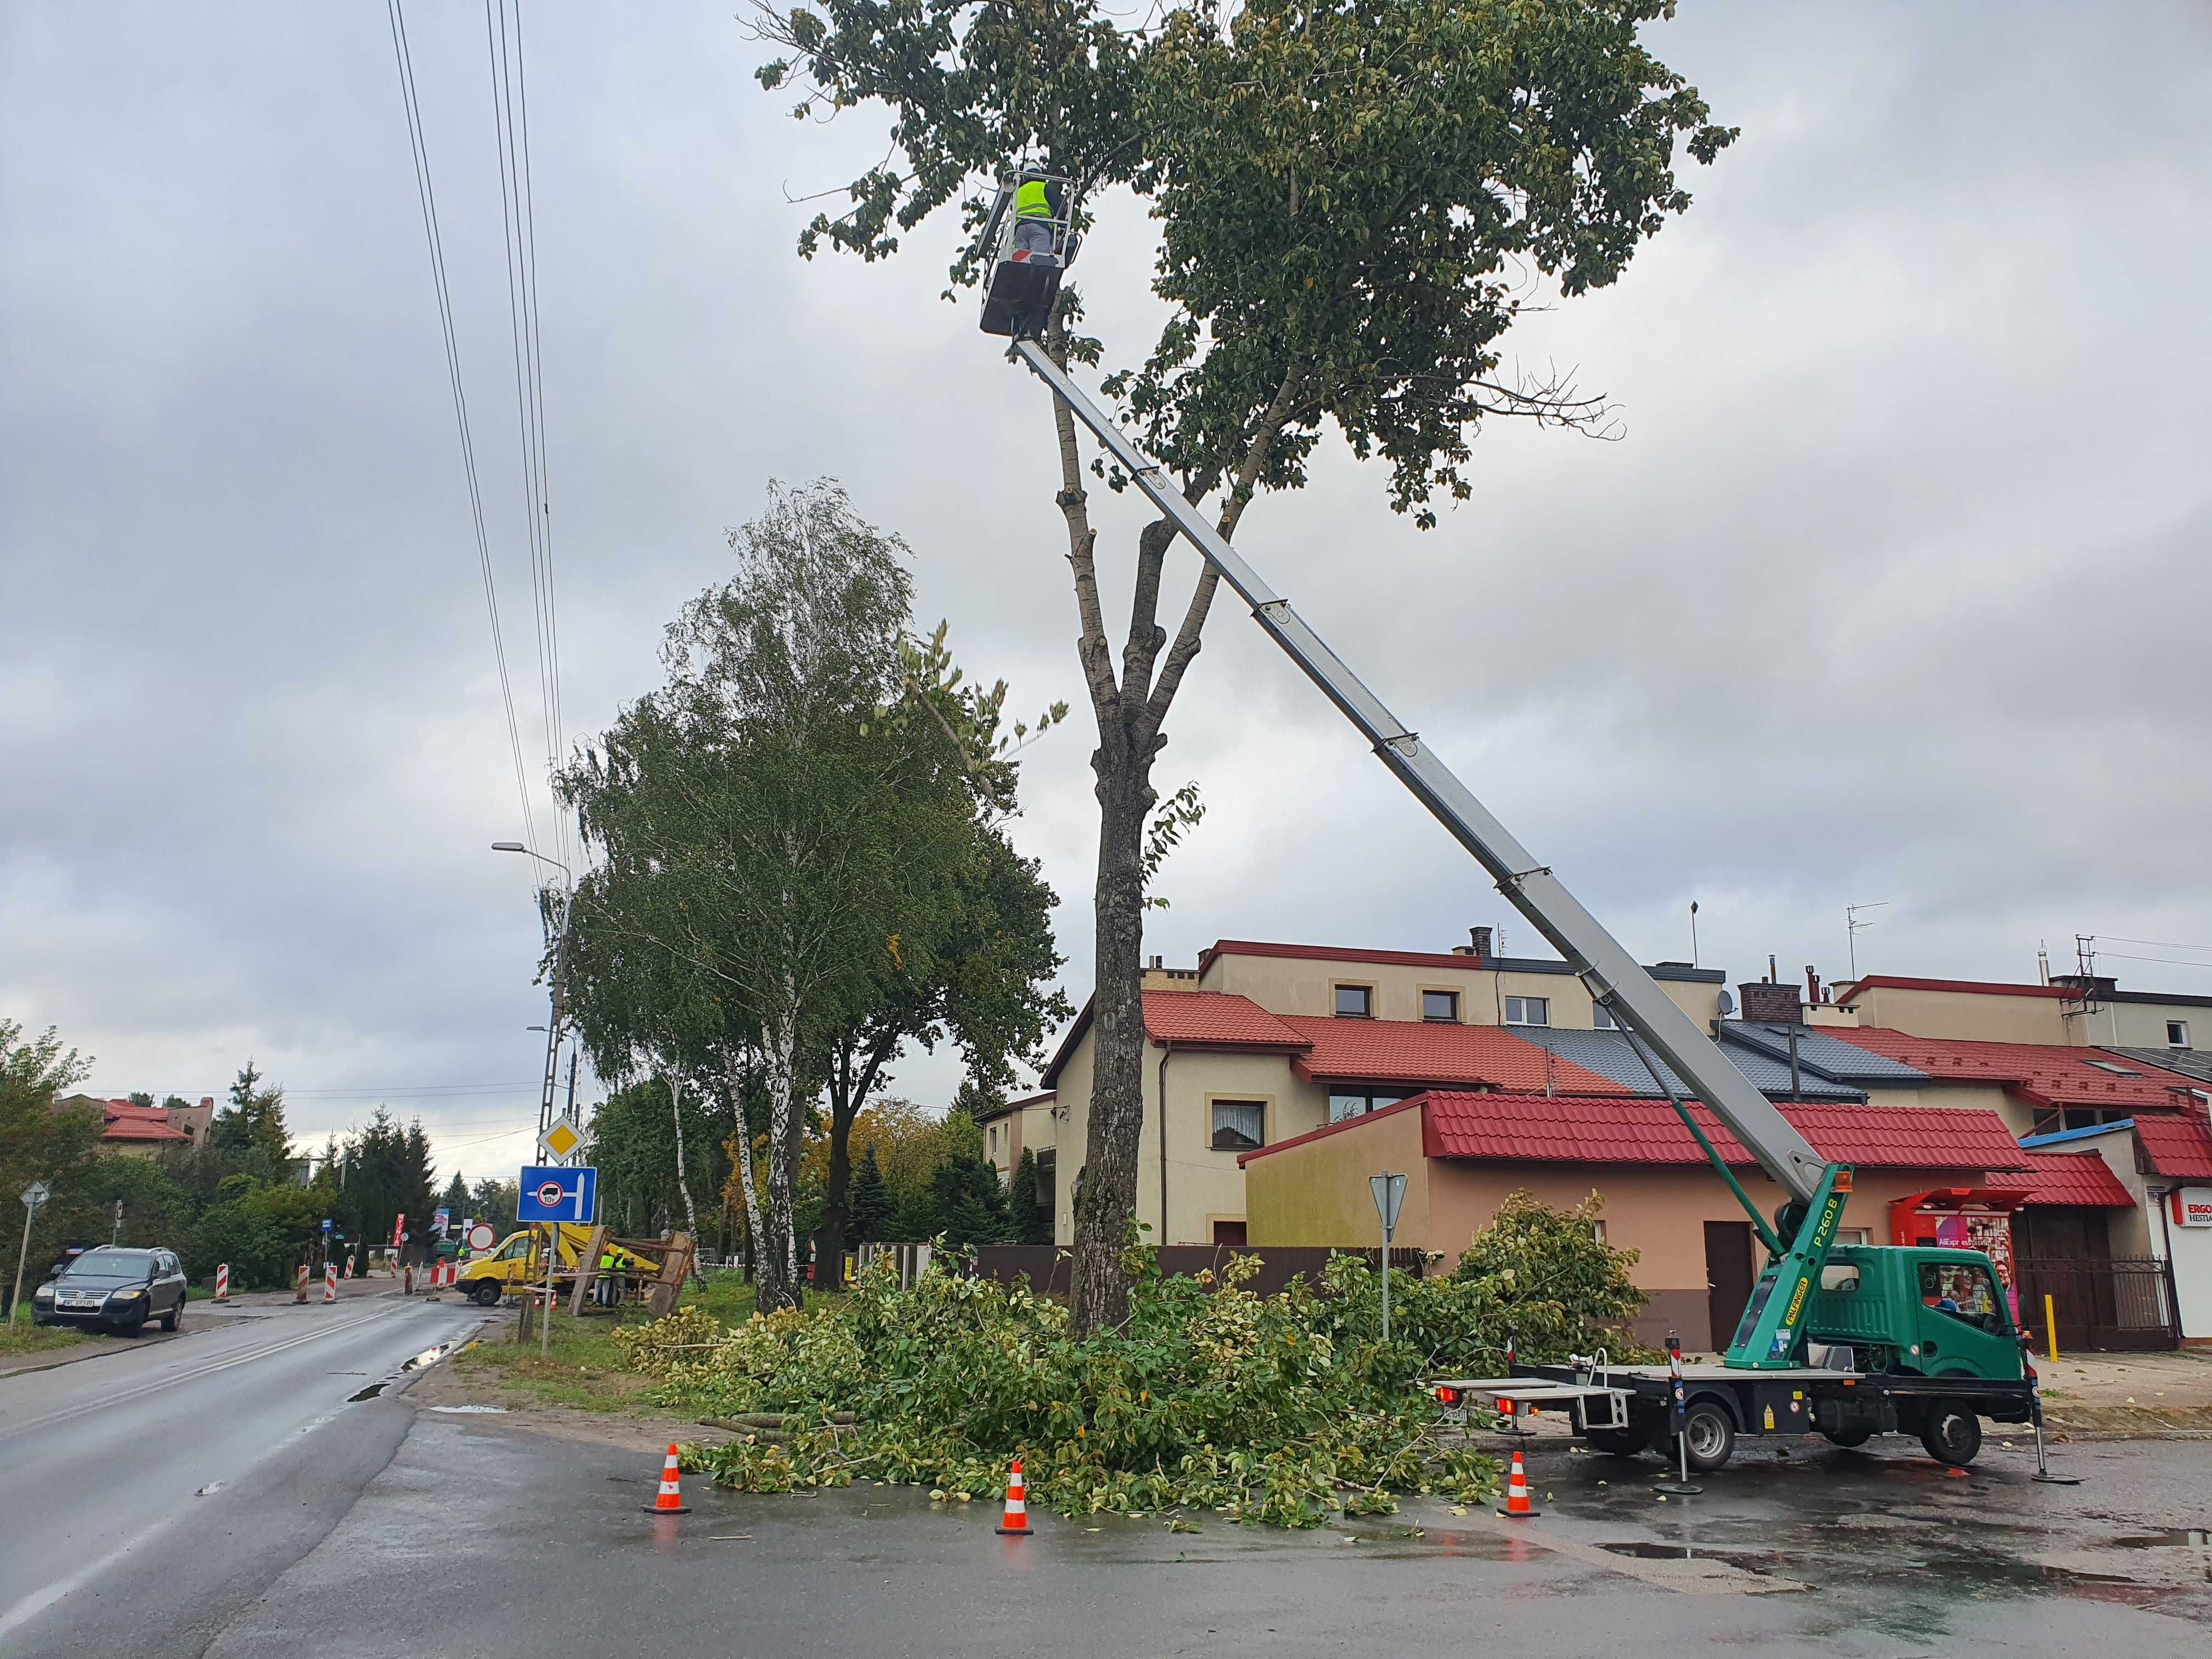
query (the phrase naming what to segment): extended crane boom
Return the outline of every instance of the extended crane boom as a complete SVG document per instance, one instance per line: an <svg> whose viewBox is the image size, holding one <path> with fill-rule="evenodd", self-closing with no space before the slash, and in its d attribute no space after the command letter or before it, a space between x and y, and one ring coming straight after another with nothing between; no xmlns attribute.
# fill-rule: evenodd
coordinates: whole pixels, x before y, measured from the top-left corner
<svg viewBox="0 0 2212 1659"><path fill-rule="evenodd" d="M1788 1364L1799 1310L1833 1238L1850 1175L1844 1166L1829 1164L1543 864L1538 862L1413 732L1404 726L1252 568L1154 462L1075 384L1035 338L1016 337L1012 348L1092 432L1156 506L1172 521L1249 605L1255 621L1370 742L1377 757L1488 872L1506 899L1548 940L1618 1021L1656 1051L1801 1209L1797 1224L1783 1227L1777 1258L1763 1274L1729 1357L1732 1364ZM1764 1219L1739 1188L1737 1194L1765 1234ZM1791 1292L1778 1298L1774 1292L1786 1279Z"/></svg>

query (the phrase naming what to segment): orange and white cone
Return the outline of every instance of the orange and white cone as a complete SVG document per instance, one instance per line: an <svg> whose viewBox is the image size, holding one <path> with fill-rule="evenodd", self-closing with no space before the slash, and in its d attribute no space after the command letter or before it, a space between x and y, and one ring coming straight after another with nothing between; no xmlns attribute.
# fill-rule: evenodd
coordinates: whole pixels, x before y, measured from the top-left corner
<svg viewBox="0 0 2212 1659"><path fill-rule="evenodd" d="M1511 1453L1511 1462L1504 1503L1498 1506L1496 1512L1507 1516L1533 1518L1541 1513L1532 1505L1521 1451L1516 1449Z"/></svg>
<svg viewBox="0 0 2212 1659"><path fill-rule="evenodd" d="M1006 1491L1004 1516L995 1530L1002 1535L1028 1535L1032 1532L1026 1517L1025 1488L1020 1460L1017 1457L1011 1464L1008 1484Z"/></svg>
<svg viewBox="0 0 2212 1659"><path fill-rule="evenodd" d="M680 1486L678 1447L672 1443L668 1446L655 1502L641 1507L648 1512L658 1514L688 1514L691 1510L683 1503Z"/></svg>

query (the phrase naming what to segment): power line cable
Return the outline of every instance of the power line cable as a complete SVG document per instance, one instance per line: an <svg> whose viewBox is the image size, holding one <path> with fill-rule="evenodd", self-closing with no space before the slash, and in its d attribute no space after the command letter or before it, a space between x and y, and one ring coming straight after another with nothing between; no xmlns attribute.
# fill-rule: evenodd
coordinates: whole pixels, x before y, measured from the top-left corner
<svg viewBox="0 0 2212 1659"><path fill-rule="evenodd" d="M534 819L499 616L495 579L483 510L482 497L458 351L457 339L426 143L400 0L387 0L387 8L433 276L447 368L453 400L499 681L522 814L525 842L534 852L537 848Z"/></svg>
<svg viewBox="0 0 2212 1659"><path fill-rule="evenodd" d="M531 564L540 698L549 778L561 763L559 666L553 598L543 420L542 347L538 331L534 247L534 210L525 175L527 140L519 5L510 48L507 0L485 0L488 61L491 74L495 137L501 184L504 267L510 305L510 332L522 466L526 537ZM564 864L568 862L566 823L556 805L553 812L556 852Z"/></svg>

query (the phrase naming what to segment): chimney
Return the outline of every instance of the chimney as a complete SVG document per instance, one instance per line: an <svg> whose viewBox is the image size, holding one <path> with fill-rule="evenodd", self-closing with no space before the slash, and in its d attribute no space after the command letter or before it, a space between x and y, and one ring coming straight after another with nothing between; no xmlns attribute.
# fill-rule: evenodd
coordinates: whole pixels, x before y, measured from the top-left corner
<svg viewBox="0 0 2212 1659"><path fill-rule="evenodd" d="M1805 969L1807 986L1807 1001L1808 1005L1817 1006L1822 1002L1821 983L1814 965L1808 964Z"/></svg>
<svg viewBox="0 0 2212 1659"><path fill-rule="evenodd" d="M1479 962L1487 962L1494 958L1492 942L1494 930L1487 925L1470 927L1471 953Z"/></svg>
<svg viewBox="0 0 2212 1659"><path fill-rule="evenodd" d="M1796 985L1778 985L1769 981L1747 982L1739 986L1741 1018L1748 1022L1796 1024L1802 1020L1801 994Z"/></svg>
<svg viewBox="0 0 2212 1659"><path fill-rule="evenodd" d="M1154 955L1151 957L1148 966L1152 969L1160 969L1164 968L1164 957L1160 955Z"/></svg>

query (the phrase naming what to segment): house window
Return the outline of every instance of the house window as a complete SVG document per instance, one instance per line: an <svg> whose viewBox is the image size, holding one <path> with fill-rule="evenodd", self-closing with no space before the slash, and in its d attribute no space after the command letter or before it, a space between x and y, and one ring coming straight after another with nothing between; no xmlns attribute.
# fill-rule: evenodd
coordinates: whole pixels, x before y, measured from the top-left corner
<svg viewBox="0 0 2212 1659"><path fill-rule="evenodd" d="M1264 1144L1265 1103L1254 1101L1216 1100L1211 1103L1212 1148L1239 1152L1257 1148Z"/></svg>
<svg viewBox="0 0 2212 1659"><path fill-rule="evenodd" d="M2032 1135L2041 1135L2114 1124L2130 1120L2135 1114L2131 1109L2066 1108L2038 1112L2034 1116L2030 1131Z"/></svg>
<svg viewBox="0 0 2212 1659"><path fill-rule="evenodd" d="M1337 1017L1365 1018L1372 1017L1372 987L1358 985L1337 985L1334 988L1334 1011Z"/></svg>
<svg viewBox="0 0 2212 1659"><path fill-rule="evenodd" d="M2185 1048L2190 1046L2188 1027L2185 1021L2170 1020L2166 1023L2166 1042L2169 1047Z"/></svg>
<svg viewBox="0 0 2212 1659"><path fill-rule="evenodd" d="M1593 1220L1592 1226L1594 1242L1601 1246L1607 1244L1607 1221L1603 1218Z"/></svg>
<svg viewBox="0 0 2212 1659"><path fill-rule="evenodd" d="M2085 1063L2092 1066L2116 1076L2129 1077L2138 1076L2142 1073L2111 1062L2088 1059Z"/></svg>
<svg viewBox="0 0 2212 1659"><path fill-rule="evenodd" d="M1549 1026L1548 998L1509 996L1504 999L1504 1023L1510 1025Z"/></svg>
<svg viewBox="0 0 2212 1659"><path fill-rule="evenodd" d="M1422 1016L1425 1021L1450 1023L1457 1023L1459 1019L1459 994L1455 991L1424 990L1422 994Z"/></svg>
<svg viewBox="0 0 2212 1659"><path fill-rule="evenodd" d="M1332 1092L1329 1100L1329 1122L1338 1122L1397 1103L1409 1097L1402 1093L1370 1091Z"/></svg>
<svg viewBox="0 0 2212 1659"><path fill-rule="evenodd" d="M1600 1030L1613 1030L1623 1029L1607 1007L1602 1003L1594 1004L1593 1028Z"/></svg>
<svg viewBox="0 0 2212 1659"><path fill-rule="evenodd" d="M995 1160L999 1148L999 1127L994 1124L988 1131L988 1146L989 1155Z"/></svg>

